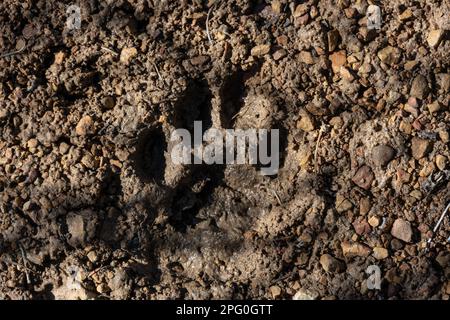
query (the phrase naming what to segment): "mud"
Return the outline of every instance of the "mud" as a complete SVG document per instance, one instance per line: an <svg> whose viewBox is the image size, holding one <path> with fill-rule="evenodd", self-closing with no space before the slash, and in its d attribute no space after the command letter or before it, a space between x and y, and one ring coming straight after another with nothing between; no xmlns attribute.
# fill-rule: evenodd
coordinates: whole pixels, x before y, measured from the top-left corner
<svg viewBox="0 0 450 320"><path fill-rule="evenodd" d="M429 194L422 187L436 174L449 168L449 5L447 1L391 1L381 3L382 29L369 31L365 14L370 1L249 1L154 1L150 0L80 1L81 28L69 31L67 25L69 1L3 1L0 5L0 216L0 299L449 299L449 219L445 219L428 251L424 246L449 199L447 180ZM174 165L170 156L172 131L182 127L192 132L195 121L202 121L204 130L212 127L222 129L275 128L280 130L280 170L276 176L262 176L257 165ZM366 269L373 265L380 267L380 289L368 288ZM392 228L398 219L405 222L407 230Z"/></svg>

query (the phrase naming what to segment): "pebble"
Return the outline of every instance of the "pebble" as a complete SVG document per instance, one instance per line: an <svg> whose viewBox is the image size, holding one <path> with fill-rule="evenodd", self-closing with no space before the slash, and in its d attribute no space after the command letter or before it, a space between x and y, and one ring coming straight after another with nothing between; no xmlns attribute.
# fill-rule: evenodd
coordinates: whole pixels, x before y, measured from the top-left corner
<svg viewBox="0 0 450 320"><path fill-rule="evenodd" d="M366 198L361 198L360 202L359 203L359 209L360 215L364 216L365 215L370 211L372 205L370 200L367 196Z"/></svg>
<svg viewBox="0 0 450 320"><path fill-rule="evenodd" d="M270 45L266 44L262 44L264 45L259 45L252 48L251 51L251 55L253 56L260 57L269 53L271 48Z"/></svg>
<svg viewBox="0 0 450 320"><path fill-rule="evenodd" d="M329 52L333 52L337 47L339 45L340 35L338 31L338 30L333 29L335 30L330 31L327 33L328 43L328 50Z"/></svg>
<svg viewBox="0 0 450 320"><path fill-rule="evenodd" d="M447 165L447 158L444 156L439 154L439 155L436 156L436 165L439 169L440 170L445 170Z"/></svg>
<svg viewBox="0 0 450 320"><path fill-rule="evenodd" d="M374 228L378 227L380 223L380 219L378 217L374 216L373 216L371 217L370 217L368 221L369 225L373 227Z"/></svg>
<svg viewBox="0 0 450 320"><path fill-rule="evenodd" d="M93 131L93 121L91 117L89 116L84 116L78 123L76 127L76 134L81 136L85 136L92 133Z"/></svg>
<svg viewBox="0 0 450 320"><path fill-rule="evenodd" d="M293 14L294 18L300 17L308 13L308 5L305 3L297 5Z"/></svg>
<svg viewBox="0 0 450 320"><path fill-rule="evenodd" d="M59 52L55 53L55 54L54 58L55 56L54 62L55 64L60 65L62 64L65 57L65 53L62 51Z"/></svg>
<svg viewBox="0 0 450 320"><path fill-rule="evenodd" d="M362 166L362 167L358 169L352 180L355 184L362 188L366 190L369 190L374 179L374 175L370 167L366 166Z"/></svg>
<svg viewBox="0 0 450 320"><path fill-rule="evenodd" d="M59 145L59 152L64 155L65 154L67 153L70 148L70 147L67 143L63 142Z"/></svg>
<svg viewBox="0 0 450 320"><path fill-rule="evenodd" d="M133 47L125 47L127 48L123 48L120 55L120 62L124 63L125 64L129 64L132 59L137 56L137 49Z"/></svg>
<svg viewBox="0 0 450 320"><path fill-rule="evenodd" d="M445 253L441 251L435 259L438 264L443 268L447 268L450 264L450 253L445 252Z"/></svg>
<svg viewBox="0 0 450 320"><path fill-rule="evenodd" d="M38 145L38 140L34 138L29 140L28 139L27 145L28 149L35 149Z"/></svg>
<svg viewBox="0 0 450 320"><path fill-rule="evenodd" d="M345 50L341 50L330 55L329 58L331 62L332 66L332 69L334 73L339 73L342 65L343 66L344 66L346 62L346 52Z"/></svg>
<svg viewBox="0 0 450 320"><path fill-rule="evenodd" d="M437 100L435 101L427 106L430 113L436 113L442 110L442 107L440 103Z"/></svg>
<svg viewBox="0 0 450 320"><path fill-rule="evenodd" d="M387 249L380 247L377 247L373 248L373 255L377 260L381 260L387 258L389 256L388 251Z"/></svg>
<svg viewBox="0 0 450 320"><path fill-rule="evenodd" d="M66 219L66 221L68 228L68 232L70 233L71 237L68 242L73 246L77 246L84 243L86 235L85 226L85 222L82 216L81 215L73 214L69 214Z"/></svg>
<svg viewBox="0 0 450 320"><path fill-rule="evenodd" d="M0 107L0 120L6 119L9 115L9 113L7 109Z"/></svg>
<svg viewBox="0 0 450 320"><path fill-rule="evenodd" d="M372 150L372 159L375 165L379 167L381 167L385 166L394 158L395 154L395 150L391 147L387 145L377 145L379 146L375 146Z"/></svg>
<svg viewBox="0 0 450 320"><path fill-rule="evenodd" d="M303 113L299 121L297 123L297 128L307 132L313 131L315 128L314 122L311 116L305 113Z"/></svg>
<svg viewBox="0 0 450 320"><path fill-rule="evenodd" d="M318 294L316 292L312 292L308 290L302 289L296 292L297 293L293 296L293 300L315 300L318 298Z"/></svg>
<svg viewBox="0 0 450 320"><path fill-rule="evenodd" d="M353 205L351 201L342 197L337 196L336 199L336 209L338 213L342 213L346 211L351 210L353 207Z"/></svg>
<svg viewBox="0 0 450 320"><path fill-rule="evenodd" d="M411 144L412 156L416 159L418 160L426 156L431 150L432 146L432 142L428 140L416 137L415 136L412 140Z"/></svg>
<svg viewBox="0 0 450 320"><path fill-rule="evenodd" d="M96 288L96 291L101 294L103 294L107 293L111 291L107 284L103 283L99 284Z"/></svg>
<svg viewBox="0 0 450 320"><path fill-rule="evenodd" d="M388 65L392 65L396 64L400 61L400 57L401 55L400 50L391 46L387 46L379 51L377 54L378 58L384 63Z"/></svg>
<svg viewBox="0 0 450 320"><path fill-rule="evenodd" d="M283 49L280 49L276 51L273 55L274 60L277 61L283 58L287 55L287 51Z"/></svg>
<svg viewBox="0 0 450 320"><path fill-rule="evenodd" d="M98 261L98 256L96 252L95 251L91 251L87 254L87 258L88 258L90 262L94 263Z"/></svg>
<svg viewBox="0 0 450 320"><path fill-rule="evenodd" d="M299 55L299 58L301 62L311 65L314 64L314 59L312 55L309 51L301 51Z"/></svg>
<svg viewBox="0 0 450 320"><path fill-rule="evenodd" d="M350 257L359 256L366 257L370 255L371 251L368 247L362 244L354 242L355 243L351 243L347 241L341 243L341 245L342 251L344 256Z"/></svg>
<svg viewBox="0 0 450 320"><path fill-rule="evenodd" d="M345 264L341 261L328 254L323 254L320 258L320 263L323 269L327 272L336 273L340 273L344 271L345 269Z"/></svg>
<svg viewBox="0 0 450 320"><path fill-rule="evenodd" d="M109 96L102 98L102 105L103 109L109 110L114 108L115 104L115 99L113 97Z"/></svg>
<svg viewBox="0 0 450 320"><path fill-rule="evenodd" d="M398 239L399 239L405 242L411 242L412 236L412 231L410 223L400 218L399 218L395 220L391 230L391 235Z"/></svg>
<svg viewBox="0 0 450 320"><path fill-rule="evenodd" d="M280 296L282 291L280 287L275 285L276 286L271 286L270 289L271 293L273 298L276 298Z"/></svg>
<svg viewBox="0 0 450 320"><path fill-rule="evenodd" d="M433 48L437 47L440 43L442 39L444 34L444 30L438 29L434 30L433 30L428 33L427 40L428 45Z"/></svg>
<svg viewBox="0 0 450 320"><path fill-rule="evenodd" d="M402 21L406 21L410 19L411 17L412 19L413 14L412 10L409 8L408 8L402 12L399 16L399 19Z"/></svg>
<svg viewBox="0 0 450 320"><path fill-rule="evenodd" d="M350 82L354 81L355 78L351 71L347 68L343 66L341 66L340 69L340 73L343 79L344 79Z"/></svg>
<svg viewBox="0 0 450 320"><path fill-rule="evenodd" d="M361 235L370 233L371 229L369 225L365 219L358 218L358 219L353 222L352 224L355 230L356 234Z"/></svg>
<svg viewBox="0 0 450 320"><path fill-rule="evenodd" d="M420 98L418 99L423 99L428 95L429 89L427 80L423 75L419 75L414 78L414 79L411 86L410 95L413 97Z"/></svg>

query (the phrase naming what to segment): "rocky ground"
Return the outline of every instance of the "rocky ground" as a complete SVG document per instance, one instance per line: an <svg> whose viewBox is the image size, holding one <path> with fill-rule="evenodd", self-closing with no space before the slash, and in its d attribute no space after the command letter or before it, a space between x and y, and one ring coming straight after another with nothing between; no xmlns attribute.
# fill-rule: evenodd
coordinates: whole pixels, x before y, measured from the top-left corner
<svg viewBox="0 0 450 320"><path fill-rule="evenodd" d="M36 1L3 0L0 7L0 298L7 299L171 299L449 299L450 287L449 219L445 218L428 251L424 245L449 200L449 54L449 1L438 1L263 0L205 1L200 0ZM169 156L171 132L177 128L192 129L194 119L218 128L280 128L281 169L276 177L261 176L255 166L173 165ZM366 12L369 4L380 5L382 16L381 30L367 28ZM68 31L66 9L73 3L81 6L81 28ZM373 264L381 269L381 289L368 289L366 269ZM441 184L434 183L440 174Z"/></svg>

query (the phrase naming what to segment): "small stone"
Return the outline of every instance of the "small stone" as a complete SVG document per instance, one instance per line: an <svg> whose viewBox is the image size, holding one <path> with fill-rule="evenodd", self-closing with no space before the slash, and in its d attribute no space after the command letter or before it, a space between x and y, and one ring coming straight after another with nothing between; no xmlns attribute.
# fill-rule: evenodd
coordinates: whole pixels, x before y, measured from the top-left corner
<svg viewBox="0 0 450 320"><path fill-rule="evenodd" d="M270 45L266 44L262 45L259 45L253 48L252 47L251 54L253 56L260 57L265 55L269 53L271 48Z"/></svg>
<svg viewBox="0 0 450 320"><path fill-rule="evenodd" d="M427 37L427 42L429 46L433 48L437 47L440 43L442 39L444 34L444 30L438 29L430 31Z"/></svg>
<svg viewBox="0 0 450 320"><path fill-rule="evenodd" d="M353 206L352 202L347 199L340 194L339 193L336 197L335 205L337 213L342 213L346 211L350 210L354 207Z"/></svg>
<svg viewBox="0 0 450 320"><path fill-rule="evenodd" d="M95 169L98 163L97 162L95 158L89 153L82 157L81 162L85 167L91 169Z"/></svg>
<svg viewBox="0 0 450 320"><path fill-rule="evenodd" d="M339 30L333 29L335 30L330 31L327 33L328 43L328 50L329 52L333 52L337 47L339 45L340 35L338 31Z"/></svg>
<svg viewBox="0 0 450 320"><path fill-rule="evenodd" d="M416 137L415 136L412 140L411 144L412 156L416 159L418 160L424 157L431 151L432 147L432 142L428 140Z"/></svg>
<svg viewBox="0 0 450 320"><path fill-rule="evenodd" d="M302 16L309 12L308 11L308 6L305 2L304 4L301 4L297 5L293 14L294 18L297 18Z"/></svg>
<svg viewBox="0 0 450 320"><path fill-rule="evenodd" d="M306 25L308 23L309 19L309 14L306 14L301 16L297 18L296 19L296 23L297 21L299 25Z"/></svg>
<svg viewBox="0 0 450 320"><path fill-rule="evenodd" d="M442 107L440 103L437 100L435 101L427 106L430 113L436 113L442 110Z"/></svg>
<svg viewBox="0 0 450 320"><path fill-rule="evenodd" d="M442 155L437 155L436 158L436 166L442 171L446 169L447 163L447 157L446 157Z"/></svg>
<svg viewBox="0 0 450 320"><path fill-rule="evenodd" d="M91 241L95 234L97 226L97 216L92 210L87 209L79 212L72 212L67 215L66 218L67 229L70 235L70 237L67 242L74 247L79 247L84 246L90 241Z"/></svg>
<svg viewBox="0 0 450 320"><path fill-rule="evenodd" d="M342 65L343 67L346 63L346 52L345 50L341 50L330 55L329 58L331 62L332 66L332 69L334 73L339 73Z"/></svg>
<svg viewBox="0 0 450 320"><path fill-rule="evenodd" d="M137 49L133 47L129 47L131 48L123 48L120 55L120 62L121 62L125 64L129 64L132 59L137 56Z"/></svg>
<svg viewBox="0 0 450 320"><path fill-rule="evenodd" d="M414 198L418 200L422 199L423 196L421 191L417 189L416 189L412 191L411 191L409 195Z"/></svg>
<svg viewBox="0 0 450 320"><path fill-rule="evenodd" d="M419 61L415 60L410 60L412 61L406 61L404 65L405 70L409 71L413 69L415 69L413 68L419 64Z"/></svg>
<svg viewBox="0 0 450 320"><path fill-rule="evenodd" d="M405 10L399 15L399 19L402 21L406 21L412 18L413 14L412 10L409 8L408 8Z"/></svg>
<svg viewBox="0 0 450 320"><path fill-rule="evenodd" d="M67 143L63 142L62 142L59 147L59 152L64 155L65 154L67 153L70 148L70 147Z"/></svg>
<svg viewBox="0 0 450 320"><path fill-rule="evenodd" d="M313 131L315 128L314 122L312 117L308 114L306 113L303 113L299 121L297 123L297 128L307 132Z"/></svg>
<svg viewBox="0 0 450 320"><path fill-rule="evenodd" d="M336 273L340 273L344 271L345 270L345 266L343 262L335 258L328 254L325 254L320 257L320 263L323 269L327 272Z"/></svg>
<svg viewBox="0 0 450 320"><path fill-rule="evenodd" d="M403 244L400 240L393 238L395 239L392 239L390 243L391 249L395 251L399 250L403 248Z"/></svg>
<svg viewBox="0 0 450 320"><path fill-rule="evenodd" d="M273 55L274 60L277 61L283 58L287 55L287 51L283 49L280 49L276 51Z"/></svg>
<svg viewBox="0 0 450 320"><path fill-rule="evenodd" d="M6 119L9 115L9 111L7 109L0 107L0 120Z"/></svg>
<svg viewBox="0 0 450 320"><path fill-rule="evenodd" d="M85 136L92 133L93 131L93 121L91 117L89 116L84 116L79 122L76 127L76 134L81 136Z"/></svg>
<svg viewBox="0 0 450 320"><path fill-rule="evenodd" d="M85 238L86 237L85 222L82 216L81 215L73 214L69 214L67 217L66 221L68 228L68 232L70 233L71 237L69 241L70 244L74 246L84 244Z"/></svg>
<svg viewBox="0 0 450 320"><path fill-rule="evenodd" d="M107 284L103 283L99 284L96 288L96 291L101 294L103 294L107 293L111 291Z"/></svg>
<svg viewBox="0 0 450 320"><path fill-rule="evenodd" d="M414 78L414 79L411 86L410 95L413 97L420 98L418 99L423 99L428 95L429 89L427 80L423 75L419 75Z"/></svg>
<svg viewBox="0 0 450 320"><path fill-rule="evenodd" d="M396 64L400 61L400 57L401 55L400 50L391 46L387 46L379 51L377 54L378 58L384 63L388 65L392 65Z"/></svg>
<svg viewBox="0 0 450 320"><path fill-rule="evenodd" d="M352 224L355 230L356 234L361 235L367 234L370 233L371 230L369 225L365 219L363 218L357 218Z"/></svg>
<svg viewBox="0 0 450 320"><path fill-rule="evenodd" d="M23 28L22 32L22 36L23 35L26 40L27 38L27 40L32 38L36 35L37 31L37 30L32 24L28 24Z"/></svg>
<svg viewBox="0 0 450 320"><path fill-rule="evenodd" d="M361 198L360 202L359 203L359 209L360 215L364 216L365 215L370 211L372 205L370 200L367 196L366 198Z"/></svg>
<svg viewBox="0 0 450 320"><path fill-rule="evenodd" d="M361 166L363 167L359 168L352 180L355 184L362 188L366 190L369 190L374 179L374 175L370 167L366 166Z"/></svg>
<svg viewBox="0 0 450 320"><path fill-rule="evenodd" d="M210 56L202 55L198 56L197 56L189 60L192 65L195 66L202 66L207 64L210 60Z"/></svg>
<svg viewBox="0 0 450 320"><path fill-rule="evenodd" d="M301 51L299 55L300 61L304 63L309 64L309 65L314 64L314 59L312 55L309 51Z"/></svg>
<svg viewBox="0 0 450 320"><path fill-rule="evenodd" d="M281 7L282 5L280 0L274 0L271 2L271 6L274 13L279 14L281 13Z"/></svg>
<svg viewBox="0 0 450 320"><path fill-rule="evenodd" d="M411 226L409 222L400 218L395 220L391 230L391 235L398 239L399 239L405 242L411 242L412 236L412 231Z"/></svg>
<svg viewBox="0 0 450 320"><path fill-rule="evenodd" d="M87 258L88 258L90 262L94 263L98 261L98 256L96 252L95 251L91 251L87 254Z"/></svg>
<svg viewBox="0 0 450 320"><path fill-rule="evenodd" d="M102 99L102 105L103 109L108 110L113 109L115 105L115 99L112 97L111 96L107 96Z"/></svg>
<svg viewBox="0 0 450 320"><path fill-rule="evenodd" d="M38 145L38 140L34 138L29 140L28 139L27 145L28 149L35 149Z"/></svg>
<svg viewBox="0 0 450 320"><path fill-rule="evenodd" d="M380 247L377 247L373 248L373 255L377 260L381 260L387 258L389 256L388 251L387 249Z"/></svg>
<svg viewBox="0 0 450 320"><path fill-rule="evenodd" d="M347 241L341 243L341 245L342 251L344 256L350 257L359 256L366 257L370 255L371 251L368 247L362 244L358 243L351 243Z"/></svg>
<svg viewBox="0 0 450 320"><path fill-rule="evenodd" d="M58 65L61 65L65 57L65 53L61 51L55 54L55 58L54 63Z"/></svg>
<svg viewBox="0 0 450 320"><path fill-rule="evenodd" d="M276 286L271 286L270 289L271 293L273 298L276 298L280 296L282 291L280 287L275 285Z"/></svg>
<svg viewBox="0 0 450 320"><path fill-rule="evenodd" d="M438 131L439 137L441 140L442 141L446 143L450 141L450 136L447 130L443 129L442 129Z"/></svg>
<svg viewBox="0 0 450 320"><path fill-rule="evenodd" d="M350 82L354 81L355 77L354 76L350 71L349 69L343 66L341 66L340 69L340 73L343 79L344 79Z"/></svg>
<svg viewBox="0 0 450 320"><path fill-rule="evenodd" d="M450 254L446 252L441 251L435 259L438 264L443 268L447 268L450 264Z"/></svg>
<svg viewBox="0 0 450 320"><path fill-rule="evenodd" d="M395 150L391 147L387 145L378 145L372 149L372 159L375 165L381 167L385 166L394 158L395 154Z"/></svg>
<svg viewBox="0 0 450 320"><path fill-rule="evenodd" d="M296 292L297 293L293 296L293 300L315 300L318 298L318 294L316 292L312 292L308 290L304 289L300 289L300 290Z"/></svg>
<svg viewBox="0 0 450 320"><path fill-rule="evenodd" d="M370 217L368 221L369 225L373 227L374 228L378 227L380 223L380 219L378 217L374 216L373 216L371 217Z"/></svg>

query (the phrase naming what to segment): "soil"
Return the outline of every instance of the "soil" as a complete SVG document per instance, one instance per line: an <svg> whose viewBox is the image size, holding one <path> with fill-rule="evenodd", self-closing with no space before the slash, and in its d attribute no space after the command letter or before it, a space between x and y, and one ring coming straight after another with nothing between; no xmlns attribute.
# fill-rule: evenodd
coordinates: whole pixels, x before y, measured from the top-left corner
<svg viewBox="0 0 450 320"><path fill-rule="evenodd" d="M3 0L0 9L0 299L450 299L449 218L444 219L437 233L431 232L449 200L449 54L449 2L444 0L371 2L363 0L255 1L148 0L24 1ZM194 120L203 121L204 128L279 128L281 168L276 176L264 176L252 165L174 165L170 159L171 133L178 128L193 129ZM366 13L370 3L381 7L382 23L380 30L368 28ZM70 31L66 9L75 2L81 9L81 27ZM370 266L380 267L380 289L368 285Z"/></svg>

